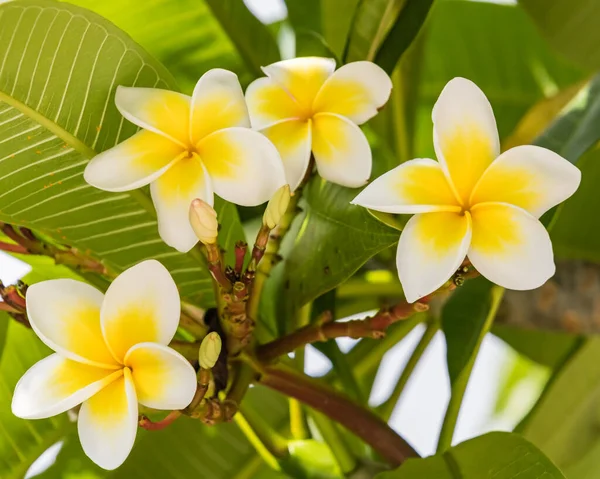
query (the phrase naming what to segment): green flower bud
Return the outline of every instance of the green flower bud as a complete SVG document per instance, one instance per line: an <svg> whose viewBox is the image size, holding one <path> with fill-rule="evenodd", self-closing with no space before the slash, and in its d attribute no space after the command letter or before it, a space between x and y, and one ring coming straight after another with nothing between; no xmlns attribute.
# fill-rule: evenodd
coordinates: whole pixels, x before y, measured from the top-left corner
<svg viewBox="0 0 600 479"><path fill-rule="evenodd" d="M222 341L220 335L216 332L213 331L204 338L199 349L199 362L202 369L209 369L213 368L220 354L222 346Z"/></svg>
<svg viewBox="0 0 600 479"><path fill-rule="evenodd" d="M270 229L275 228L280 221L282 216L284 215L288 207L290 200L290 188L287 184L278 189L270 200L265 211L263 218L263 225L267 226Z"/></svg>

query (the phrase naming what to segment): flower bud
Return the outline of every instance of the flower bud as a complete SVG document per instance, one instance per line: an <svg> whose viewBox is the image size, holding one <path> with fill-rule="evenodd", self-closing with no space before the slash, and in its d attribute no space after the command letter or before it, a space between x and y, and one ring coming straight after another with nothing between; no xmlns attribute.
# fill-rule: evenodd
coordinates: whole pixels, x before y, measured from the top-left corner
<svg viewBox="0 0 600 479"><path fill-rule="evenodd" d="M199 362L202 369L210 369L214 367L220 354L222 346L222 341L220 335L214 331L205 336L199 348Z"/></svg>
<svg viewBox="0 0 600 479"><path fill-rule="evenodd" d="M204 244L213 244L216 242L218 233L218 224L216 211L206 202L200 199L194 199L190 205L189 218L192 227L199 240Z"/></svg>
<svg viewBox="0 0 600 479"><path fill-rule="evenodd" d="M290 201L290 188L287 184L278 189L270 200L265 211L263 218L263 225L267 226L270 229L275 228L280 221L287 209Z"/></svg>

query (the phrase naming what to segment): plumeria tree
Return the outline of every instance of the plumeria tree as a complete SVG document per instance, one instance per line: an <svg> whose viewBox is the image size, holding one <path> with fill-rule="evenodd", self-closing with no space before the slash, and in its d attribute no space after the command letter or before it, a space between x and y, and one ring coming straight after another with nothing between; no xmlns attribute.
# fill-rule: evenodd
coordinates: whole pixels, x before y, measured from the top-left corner
<svg viewBox="0 0 600 479"><path fill-rule="evenodd" d="M600 136L599 7L589 0L524 0L511 5L461 0L286 0L287 11L275 22L257 19L269 9L257 1L252 13L242 0L104 1L13 0L0 4L0 250L31 265L31 272L15 284L0 284L0 478L21 478L36 463L39 477L291 478L468 479L590 479L600 476L597 423L600 345L593 335L600 330L600 234L595 217L600 198L597 187ZM458 442L455 432L469 380L485 335L495 335L515 351L498 385L498 412L521 400L523 380L537 383L531 406L517 413L516 426ZM404 408L405 389L436 334L445 336L450 395L433 451L423 451L391 417ZM380 404L372 402L374 377L390 368L383 357L414 330L422 335ZM314 346L332 363L328 374L317 378L305 374L305 350ZM340 350L339 337L358 340L351 350Z"/></svg>

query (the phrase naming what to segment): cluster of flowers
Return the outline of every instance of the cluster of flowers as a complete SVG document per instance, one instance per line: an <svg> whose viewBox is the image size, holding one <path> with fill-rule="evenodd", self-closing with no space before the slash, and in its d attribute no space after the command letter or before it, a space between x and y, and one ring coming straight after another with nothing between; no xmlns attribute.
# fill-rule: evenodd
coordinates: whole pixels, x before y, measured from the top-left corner
<svg viewBox="0 0 600 479"><path fill-rule="evenodd" d="M219 69L210 70L198 81L192 96L158 89L118 87L115 104L125 118L142 128L133 137L95 157L85 170L85 181L105 191L126 191L150 185L162 240L183 253L190 250L199 239L190 220L190 205L198 198L212 206L214 193L238 205L253 206L269 200L287 182L292 191L300 185L313 161L321 178L348 187L363 187L371 177L372 155L366 137L358 126L375 116L391 95L392 83L386 72L371 62L354 62L336 69L332 59L307 57L279 62L264 68L266 76L251 83L244 96L235 73ZM483 276L504 287L519 290L537 288L553 275L555 269L550 237L538 217L574 193L580 182L580 171L559 155L538 146L520 146L501 153L493 110L483 92L469 80L457 78L447 83L433 109L434 145L438 161L414 158L371 182L352 203L387 213L414 214L401 234L397 254L398 271L407 300L411 303L441 287L458 269L466 257ZM97 464L109 470L119 466L131 451L137 430L138 404L157 409L182 409L190 403L196 388L196 372L184 358L168 347L177 327L180 309L178 291L167 270L155 261L146 261L120 274L104 295L88 285L70 280L53 280L31 286L27 295L27 312L36 335L56 352L32 367L16 386L12 409L17 416L32 419L52 416L82 404L77 425L84 450ZM206 228L216 231L216 218L209 218Z"/></svg>

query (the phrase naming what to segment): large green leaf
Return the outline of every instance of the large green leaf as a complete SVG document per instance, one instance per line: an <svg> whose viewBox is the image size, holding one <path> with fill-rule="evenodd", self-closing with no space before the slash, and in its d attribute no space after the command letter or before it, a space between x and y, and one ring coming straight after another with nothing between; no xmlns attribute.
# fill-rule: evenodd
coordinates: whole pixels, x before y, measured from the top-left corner
<svg viewBox="0 0 600 479"><path fill-rule="evenodd" d="M419 87L419 111L415 153L419 157L433 157L431 111L433 104L448 81L457 76L468 78L475 82L487 95L494 109L501 138L506 137L529 108L539 100L583 78L584 73L554 55L527 15L516 6L480 2L449 0L435 3L429 17L424 47L424 64Z"/></svg>
<svg viewBox="0 0 600 479"><path fill-rule="evenodd" d="M595 0L553 0L549 2L545 0L519 0L520 5L528 12L550 43L560 52L569 58L592 70L598 69L600 65L600 31L597 26L600 21L600 3Z"/></svg>
<svg viewBox="0 0 600 479"><path fill-rule="evenodd" d="M452 448L442 455L438 455L424 459L410 459L397 470L376 475L377 479L536 479L566 479L560 470L532 444L517 434L498 432L494 432L470 440Z"/></svg>
<svg viewBox="0 0 600 479"><path fill-rule="evenodd" d="M522 432L526 438L534 443L560 467L564 470L570 479L591 479L597 477L600 472L600 436L597 425L600 402L600 338L593 337L587 340L586 344L573 356L550 383L536 407L525 422ZM580 471L573 475L572 470Z"/></svg>
<svg viewBox="0 0 600 479"><path fill-rule="evenodd" d="M50 353L49 349L44 346L37 338L33 332L14 321L10 320L8 327L7 341L0 362L0 476L4 479L21 479L29 467L39 455L73 428L65 415L43 420L28 421L20 419L12 415L11 409L12 393L18 380L29 367ZM0 321L8 320L7 316L1 315Z"/></svg>
<svg viewBox="0 0 600 479"><path fill-rule="evenodd" d="M249 82L253 77L226 32L212 13L206 0L155 0L151 2L141 2L137 0L72 0L71 2L94 11L106 18L128 33L137 42L150 52L165 65L178 81L184 92L191 93L199 77L209 69L218 67L231 70L238 74L243 83ZM249 40L248 45L254 43Z"/></svg>
<svg viewBox="0 0 600 479"><path fill-rule="evenodd" d="M257 76L262 76L261 66L266 66L280 59L278 46L270 32L248 9L242 0L205 0L231 40L235 45L239 53L252 73Z"/></svg>
<svg viewBox="0 0 600 479"><path fill-rule="evenodd" d="M578 94L552 123L536 140L536 144L549 148L558 153L575 164L579 158L600 139L600 132L597 126L600 121L600 75L596 75Z"/></svg>
<svg viewBox="0 0 600 479"><path fill-rule="evenodd" d="M371 257L398 241L398 232L386 226L373 218L366 209L349 204L359 191L338 186L316 177L307 186L304 191L305 207L305 215L298 225L299 229L296 235L292 230L284 254L284 261L279 266L281 275L278 282L280 309L279 322L284 325L289 324L286 320L296 309L332 289L347 279Z"/></svg>
<svg viewBox="0 0 600 479"><path fill-rule="evenodd" d="M67 436L65 445L58 456L55 464L37 478L44 479L92 479L108 478L115 479L125 479L143 477L154 477L164 479L198 478L229 479L237 477L269 478L284 477L279 474L269 474L265 463L252 461L256 453L236 424L222 424L211 428L197 421L183 416L165 430L151 432L139 431L134 449L124 464L115 471L105 471L94 465L84 454L75 432ZM245 401L275 427L282 427L287 417L287 402L276 393L258 387L250 391Z"/></svg>
<svg viewBox="0 0 600 479"><path fill-rule="evenodd" d="M183 296L210 304L212 300L211 278L196 254L181 254L165 245L158 235L154 210L147 196L141 190L117 194L100 191L85 183L82 173L87 161L96 153L112 146L133 134L138 128L122 118L114 105L113 96L117 85L177 88L168 72L122 32L96 14L71 5L44 0L21 0L0 5L0 174L0 220L31 228L98 258L115 271L120 271L146 258L157 258L170 270ZM224 229L230 232L231 247L235 238L237 215L234 207L223 202L217 206Z"/></svg>
<svg viewBox="0 0 600 479"><path fill-rule="evenodd" d="M551 236L556 255L562 258L583 259L600 263L600 224L593 219L597 216L598 206L600 202L600 191L597 186L600 181L600 150L594 150L584 156L578 164L582 171L582 181L578 190L558 211L555 221L551 226Z"/></svg>

